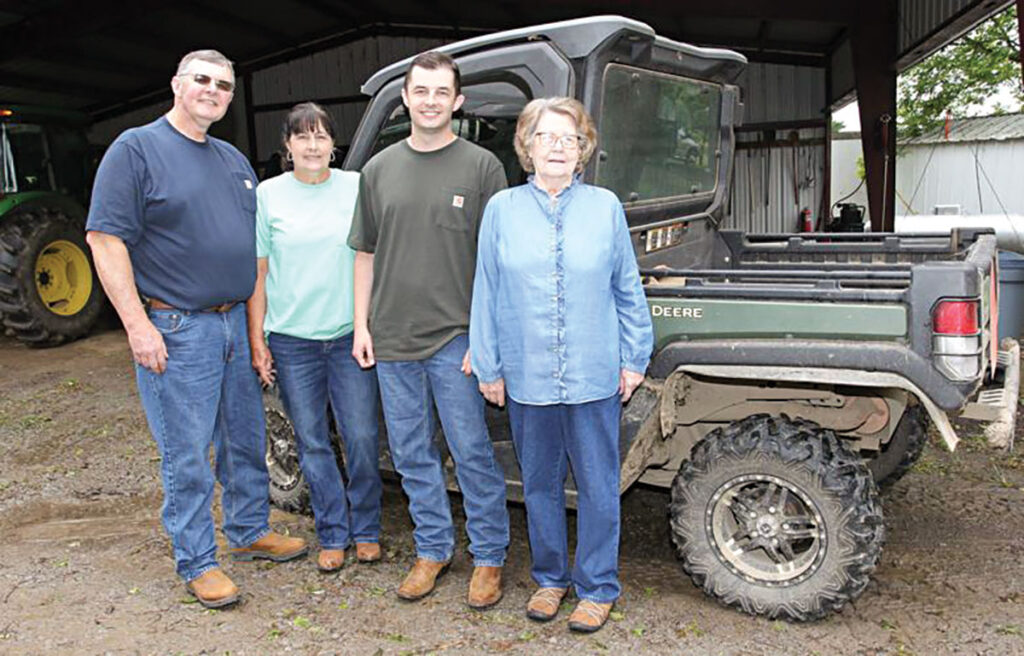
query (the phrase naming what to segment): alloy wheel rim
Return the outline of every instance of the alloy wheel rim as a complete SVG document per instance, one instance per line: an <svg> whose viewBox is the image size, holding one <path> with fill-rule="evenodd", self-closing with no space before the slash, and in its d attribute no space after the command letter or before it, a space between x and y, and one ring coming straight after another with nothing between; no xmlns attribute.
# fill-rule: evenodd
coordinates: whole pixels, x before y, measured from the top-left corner
<svg viewBox="0 0 1024 656"><path fill-rule="evenodd" d="M812 576L824 560L828 545L825 521L818 507L800 487L781 478L765 474L748 474L731 479L718 488L710 500L705 515L705 526L718 559L736 575L749 582L772 587L794 586Z"/></svg>

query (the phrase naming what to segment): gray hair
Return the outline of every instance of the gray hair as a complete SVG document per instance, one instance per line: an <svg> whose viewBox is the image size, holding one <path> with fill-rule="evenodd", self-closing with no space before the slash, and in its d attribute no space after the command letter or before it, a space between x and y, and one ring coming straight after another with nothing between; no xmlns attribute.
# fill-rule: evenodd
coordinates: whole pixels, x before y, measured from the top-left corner
<svg viewBox="0 0 1024 656"><path fill-rule="evenodd" d="M209 49L203 49L187 53L180 61L177 68L176 75L184 74L187 70L192 61L198 60L226 67L231 71L232 77L235 77L233 62L217 50Z"/></svg>
<svg viewBox="0 0 1024 656"><path fill-rule="evenodd" d="M525 172L535 172L530 153L530 146L540 119L545 113L550 112L565 115L575 122L578 136L583 138L579 151L579 157L575 172L580 173L589 161L596 147L597 135L593 120L579 101L568 97L535 98L524 107L517 121L514 140L514 149Z"/></svg>

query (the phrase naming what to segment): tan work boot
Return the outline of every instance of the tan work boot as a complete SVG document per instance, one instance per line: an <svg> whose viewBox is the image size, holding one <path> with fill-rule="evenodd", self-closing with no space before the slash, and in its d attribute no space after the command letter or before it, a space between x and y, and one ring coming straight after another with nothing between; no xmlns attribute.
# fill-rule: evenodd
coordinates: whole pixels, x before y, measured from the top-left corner
<svg viewBox="0 0 1024 656"><path fill-rule="evenodd" d="M247 547L239 548L232 548L230 552L236 561L251 561L257 559L265 559L277 562L285 562L305 555L308 551L308 546L302 538L288 537L271 532L261 538Z"/></svg>
<svg viewBox="0 0 1024 656"><path fill-rule="evenodd" d="M329 549L321 549L317 558L317 566L320 572L329 573L338 571L344 566L345 554L345 550Z"/></svg>
<svg viewBox="0 0 1024 656"><path fill-rule="evenodd" d="M215 568L205 572L195 579L186 583L186 589L202 605L207 608L221 608L236 603L239 598L239 589L220 568Z"/></svg>
<svg viewBox="0 0 1024 656"><path fill-rule="evenodd" d="M435 588L436 580L446 572L451 562L440 562L419 558L416 562L396 593L401 599L409 601L419 600L431 593Z"/></svg>
<svg viewBox="0 0 1024 656"><path fill-rule="evenodd" d="M595 632L602 628L608 619L614 603L599 603L584 599L580 601L569 618L569 629L576 632L591 633Z"/></svg>
<svg viewBox="0 0 1024 656"><path fill-rule="evenodd" d="M356 556L359 563L374 563L381 560L381 546L377 543L356 543Z"/></svg>
<svg viewBox="0 0 1024 656"><path fill-rule="evenodd" d="M474 568L467 596L467 603L472 608L480 610L488 608L498 603L503 596L502 583L502 567L488 566L478 566Z"/></svg>

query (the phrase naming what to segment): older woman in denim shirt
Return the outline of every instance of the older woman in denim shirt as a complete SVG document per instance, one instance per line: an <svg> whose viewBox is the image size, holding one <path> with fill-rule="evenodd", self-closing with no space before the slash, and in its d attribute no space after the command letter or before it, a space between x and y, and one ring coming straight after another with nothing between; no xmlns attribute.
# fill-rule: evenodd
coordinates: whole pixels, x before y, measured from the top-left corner
<svg viewBox="0 0 1024 656"><path fill-rule="evenodd" d="M538 621L553 620L571 583L580 601L569 620L569 629L591 633L602 627L621 590L618 579L619 509L619 426L621 406L642 381L652 349L652 329L623 210L612 191L581 183L578 175L594 151L596 136L592 121L578 101L567 98L534 99L524 109L517 123L515 148L525 170L534 172L526 184L497 193L486 206L480 231L470 324L471 361L484 397L502 406L507 395L513 439L521 469L533 561L531 573L539 587L527 605L527 616ZM577 547L574 566L570 572L563 485L571 465L578 494Z"/></svg>

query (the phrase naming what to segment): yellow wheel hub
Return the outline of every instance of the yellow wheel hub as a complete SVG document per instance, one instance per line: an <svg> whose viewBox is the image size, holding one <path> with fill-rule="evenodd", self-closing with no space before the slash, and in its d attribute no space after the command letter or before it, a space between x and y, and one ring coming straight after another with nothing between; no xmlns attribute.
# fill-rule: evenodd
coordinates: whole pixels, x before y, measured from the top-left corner
<svg viewBox="0 0 1024 656"><path fill-rule="evenodd" d="M82 249L72 242L64 240L55 240L47 245L36 258L35 275L36 286L39 296L46 307L55 314L63 316L73 316L84 308L92 292L92 274L89 261Z"/></svg>

